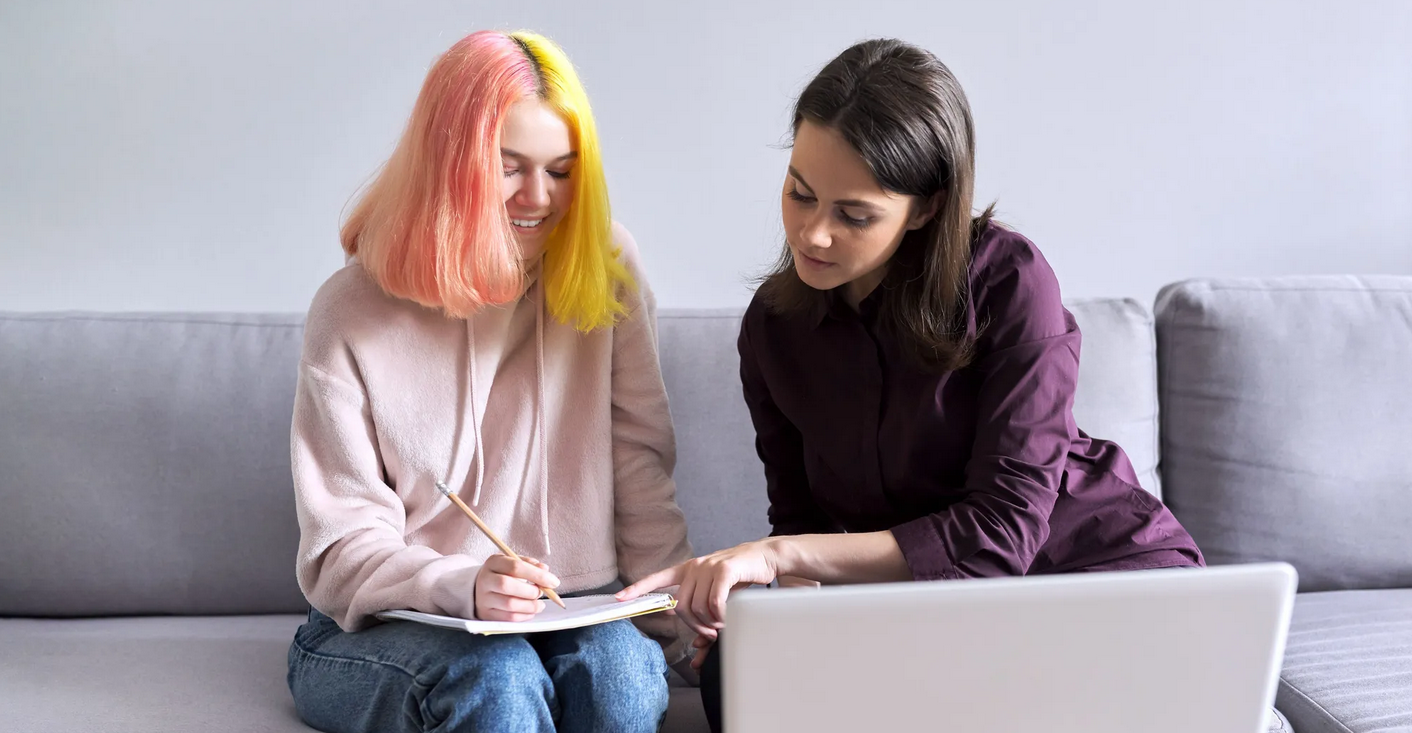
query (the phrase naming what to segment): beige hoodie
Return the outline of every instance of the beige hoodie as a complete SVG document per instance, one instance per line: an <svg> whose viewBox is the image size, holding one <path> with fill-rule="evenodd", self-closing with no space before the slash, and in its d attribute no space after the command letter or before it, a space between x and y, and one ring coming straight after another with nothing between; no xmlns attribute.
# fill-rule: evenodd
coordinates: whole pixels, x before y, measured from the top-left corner
<svg viewBox="0 0 1412 733"><path fill-rule="evenodd" d="M311 604L349 631L369 626L376 612L401 608L464 617L473 615L474 582L482 561L498 550L434 485L444 480L515 552L544 560L561 581L561 594L597 588L621 579L625 584L691 557L683 515L674 500L674 435L658 359L654 299L638 265L636 244L617 224L613 236L638 287L626 296L630 312L617 326L585 334L545 316L542 286L536 281L521 299L462 320L385 294L356 261L334 274L317 292L308 315L292 427L292 462L301 539L297 563L297 581ZM658 614L639 624L667 647L670 663L685 653L680 624Z"/></svg>

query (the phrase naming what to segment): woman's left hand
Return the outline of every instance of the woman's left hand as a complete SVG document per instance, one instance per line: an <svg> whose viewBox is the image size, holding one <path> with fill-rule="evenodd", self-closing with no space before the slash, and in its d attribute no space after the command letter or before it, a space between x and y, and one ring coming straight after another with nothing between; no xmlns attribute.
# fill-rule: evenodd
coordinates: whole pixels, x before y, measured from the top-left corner
<svg viewBox="0 0 1412 733"><path fill-rule="evenodd" d="M650 575L627 587L616 595L619 601L631 600L649 592L677 585L675 613L697 633L709 639L715 639L719 630L723 628L727 596L733 590L755 584L767 584L775 580L779 572L779 557L772 540L776 538L746 543L686 562Z"/></svg>

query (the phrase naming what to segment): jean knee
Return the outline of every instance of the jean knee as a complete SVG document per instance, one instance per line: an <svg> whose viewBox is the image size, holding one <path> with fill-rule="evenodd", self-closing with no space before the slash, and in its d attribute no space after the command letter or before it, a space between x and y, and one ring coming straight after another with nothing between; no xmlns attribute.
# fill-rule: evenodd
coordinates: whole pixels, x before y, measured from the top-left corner
<svg viewBox="0 0 1412 733"><path fill-rule="evenodd" d="M540 658L533 648L518 635L468 637L473 644L448 656L444 667L436 670L432 675L419 675L419 683L455 688L462 692L475 691L469 688L493 687L493 694L542 696L550 683Z"/></svg>
<svg viewBox="0 0 1412 733"><path fill-rule="evenodd" d="M520 636L484 637L398 621L354 633L343 633L329 623L329 628L302 627L290 649L288 682L301 718L322 731L417 731L436 728L452 731L483 730L553 730L550 707L554 690L536 650Z"/></svg>
<svg viewBox="0 0 1412 733"><path fill-rule="evenodd" d="M669 693L666 677L667 668L661 648L657 643L643 636L629 621L597 626L581 648L581 661L588 676L593 679L595 692L600 698L613 701L602 710L615 730L635 730L642 726L643 721L659 721L667 708Z"/></svg>
<svg viewBox="0 0 1412 733"><path fill-rule="evenodd" d="M552 684L537 653L522 637L508 635L476 638L474 648L452 655L443 667L418 675L417 683L427 688L420 705L423 719L451 730L510 730L512 720L516 730L551 730Z"/></svg>

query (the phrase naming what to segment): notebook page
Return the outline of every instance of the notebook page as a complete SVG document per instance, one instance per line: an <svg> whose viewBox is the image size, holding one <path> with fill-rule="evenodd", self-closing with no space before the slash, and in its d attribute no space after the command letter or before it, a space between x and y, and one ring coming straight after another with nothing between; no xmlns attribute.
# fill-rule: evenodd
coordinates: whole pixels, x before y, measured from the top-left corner
<svg viewBox="0 0 1412 733"><path fill-rule="evenodd" d="M675 600L669 594L649 594L631 601L619 602L611 595L599 595L564 598L566 610L546 600L545 610L529 621L517 622L485 621L444 616L406 610L389 611L376 614L377 618L385 621L402 620L461 630L477 634L535 633L588 626L670 609L675 606Z"/></svg>

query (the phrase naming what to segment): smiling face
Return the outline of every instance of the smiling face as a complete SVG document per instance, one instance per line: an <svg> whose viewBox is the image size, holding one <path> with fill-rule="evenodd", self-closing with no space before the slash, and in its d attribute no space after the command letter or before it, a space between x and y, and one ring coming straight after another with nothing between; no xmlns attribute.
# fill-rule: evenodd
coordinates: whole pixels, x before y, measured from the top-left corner
<svg viewBox="0 0 1412 733"><path fill-rule="evenodd" d="M827 290L844 286L843 296L854 307L883 280L887 265L907 231L924 226L935 211L935 203L882 189L861 155L834 129L805 120L801 122L795 134L789 169L782 192L782 216L787 240L799 278L814 289Z"/></svg>
<svg viewBox="0 0 1412 733"><path fill-rule="evenodd" d="M556 111L539 100L531 97L512 106L506 116L501 129L501 154L504 176L502 188L506 210L521 248L523 261L529 262L538 257L550 235L572 204L574 193L572 175L577 156L573 135L568 125Z"/></svg>

